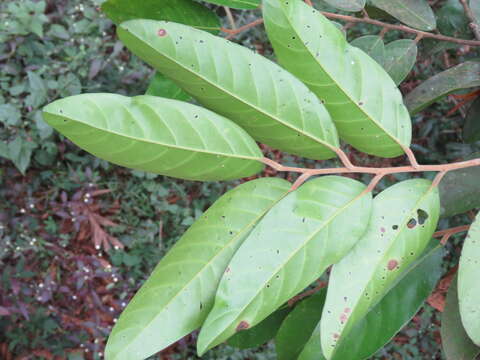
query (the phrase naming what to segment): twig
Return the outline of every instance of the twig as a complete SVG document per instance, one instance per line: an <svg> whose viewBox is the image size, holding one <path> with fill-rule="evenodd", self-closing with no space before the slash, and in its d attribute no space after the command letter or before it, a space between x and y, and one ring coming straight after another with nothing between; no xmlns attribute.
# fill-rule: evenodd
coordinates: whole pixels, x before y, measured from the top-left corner
<svg viewBox="0 0 480 360"><path fill-rule="evenodd" d="M470 21L469 27L471 28L472 32L477 40L480 40L480 29L474 14L467 2L466 0L459 0L463 7L466 15L467 17Z"/></svg>
<svg viewBox="0 0 480 360"><path fill-rule="evenodd" d="M327 283L319 280L317 281L317 285L314 289L307 290L292 298L288 301L288 305L291 307L298 302L307 297L314 294L324 288L329 284Z"/></svg>
<svg viewBox="0 0 480 360"><path fill-rule="evenodd" d="M439 231L434 233L433 237L438 238L436 237L441 237L441 239L440 244L445 245L451 236L458 233L468 231L470 227L470 225L462 225L464 226L460 226Z"/></svg>
<svg viewBox="0 0 480 360"><path fill-rule="evenodd" d="M223 7L225 11L231 27L234 30L238 29L237 28L236 24L231 11L229 7L227 6L225 6Z"/></svg>
<svg viewBox="0 0 480 360"><path fill-rule="evenodd" d="M472 46L480 46L480 41L476 40L459 39L439 34L431 33L422 31L408 27L409 26L391 24L365 17L358 18L353 16L339 14L328 12L321 12L326 18L341 20L354 23L366 23L388 29L389 30L394 30L414 34L419 38L419 37L436 39L437 40ZM264 22L261 18L254 21L235 30L222 28L221 30L229 34L229 38L243 31L250 29L251 28Z"/></svg>

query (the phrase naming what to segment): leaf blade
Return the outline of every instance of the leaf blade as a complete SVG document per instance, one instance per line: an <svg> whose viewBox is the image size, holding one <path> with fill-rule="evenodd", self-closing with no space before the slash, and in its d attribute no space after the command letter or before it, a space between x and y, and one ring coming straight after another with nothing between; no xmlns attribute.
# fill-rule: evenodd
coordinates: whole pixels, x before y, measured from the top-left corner
<svg viewBox="0 0 480 360"><path fill-rule="evenodd" d="M385 46L385 61L384 65L385 69L397 85L398 85L405 79L412 69L416 62L418 50L416 42L414 40L406 39L402 39L391 42Z"/></svg>
<svg viewBox="0 0 480 360"><path fill-rule="evenodd" d="M371 0L373 5L385 11L402 22L417 29L428 31L436 29L436 20L432 9L426 0Z"/></svg>
<svg viewBox="0 0 480 360"><path fill-rule="evenodd" d="M411 141L411 122L400 92L383 68L361 50L348 44L339 30L327 19L322 14L300 1L265 0L263 8L266 29L277 56L282 65L306 84L324 103L331 115L341 138L358 149L369 154L385 157L395 157L404 153L403 148L409 146Z"/></svg>
<svg viewBox="0 0 480 360"><path fill-rule="evenodd" d="M360 11L365 7L366 1L367 0L322 0L324 1L330 5L338 9L345 11L356 12Z"/></svg>
<svg viewBox="0 0 480 360"><path fill-rule="evenodd" d="M438 189L433 187L430 181L422 179L414 179L401 182L385 190L374 198L371 219L366 233L357 243L346 257L333 267L326 302L321 320L322 348L324 355L327 359L336 359L336 346L367 313L369 308L379 301L407 267L423 253L437 225L440 209ZM393 205L397 211L394 213L389 210Z"/></svg>
<svg viewBox="0 0 480 360"><path fill-rule="evenodd" d="M261 151L249 135L232 122L205 109L183 102L144 95L132 98L110 94L82 94L55 101L44 108L44 115L46 122L79 146L99 157L119 165L169 176L195 180L213 180L244 177L252 175L264 168L259 161L262 157Z"/></svg>
<svg viewBox="0 0 480 360"><path fill-rule="evenodd" d="M255 9L259 7L260 3L261 0L205 0L203 1L208 2L214 4L226 6L237 9Z"/></svg>
<svg viewBox="0 0 480 360"><path fill-rule="evenodd" d="M355 39L350 43L351 45L359 48L371 57L378 63L383 66L385 59L385 46L383 40L380 36L374 35L367 35Z"/></svg>
<svg viewBox="0 0 480 360"><path fill-rule="evenodd" d="M364 185L354 180L335 176L327 176L310 181L283 199L260 222L232 259L229 265L231 271L223 277L216 295L215 305L201 330L197 344L197 349L200 354L223 341L245 326L253 326L319 277L328 266L338 261L353 245L365 230L370 213L371 198L370 194L363 195ZM340 244L332 237L344 239ZM321 255L308 257L308 253ZM241 269L252 269L246 273Z"/></svg>
<svg viewBox="0 0 480 360"><path fill-rule="evenodd" d="M480 99L476 99L471 106L468 111L465 120L463 131L463 137L467 143L473 143L480 140Z"/></svg>
<svg viewBox="0 0 480 360"><path fill-rule="evenodd" d="M329 114L317 98L300 81L271 61L243 47L223 39L180 24L142 20L133 20L123 23L117 30L120 38L130 50L165 75L169 77L204 106L236 122L257 140L268 145L290 153L314 159L327 159L335 156L334 150L339 146L337 133Z"/></svg>
<svg viewBox="0 0 480 360"><path fill-rule="evenodd" d="M184 101L188 101L192 98L173 82L161 74L157 72L152 79L146 92L146 95L150 95Z"/></svg>
<svg viewBox="0 0 480 360"><path fill-rule="evenodd" d="M199 327L212 307L216 287L231 257L260 218L278 201L287 194L290 184L278 178L265 178L245 183L228 192L213 204L200 219L195 222L157 266L149 278L128 306L117 322L108 341L106 352L107 357L117 360L143 359L169 345ZM209 234L215 241L205 241L205 234ZM124 334L130 334L125 340Z"/></svg>

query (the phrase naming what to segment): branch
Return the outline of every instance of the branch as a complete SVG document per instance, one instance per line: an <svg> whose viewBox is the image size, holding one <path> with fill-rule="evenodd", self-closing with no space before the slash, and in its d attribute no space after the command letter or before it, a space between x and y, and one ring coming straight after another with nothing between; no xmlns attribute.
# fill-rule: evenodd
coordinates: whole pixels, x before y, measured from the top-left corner
<svg viewBox="0 0 480 360"><path fill-rule="evenodd" d="M462 232L468 231L470 227L470 225L462 225L464 226L460 226L444 230L439 231L434 233L433 237L441 237L441 239L440 244L445 245L450 237L455 234Z"/></svg>
<svg viewBox="0 0 480 360"><path fill-rule="evenodd" d="M469 27L470 27L474 35L477 40L480 40L480 29L478 25L474 14L467 2L466 0L459 0L463 7L466 15L467 17L470 21Z"/></svg>

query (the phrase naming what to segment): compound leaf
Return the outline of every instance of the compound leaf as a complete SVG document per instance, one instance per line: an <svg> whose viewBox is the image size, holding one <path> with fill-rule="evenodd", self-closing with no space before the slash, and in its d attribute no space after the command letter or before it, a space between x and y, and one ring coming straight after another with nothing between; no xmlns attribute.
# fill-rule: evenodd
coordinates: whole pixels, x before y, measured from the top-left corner
<svg viewBox="0 0 480 360"><path fill-rule="evenodd" d="M179 101L144 95L131 98L113 94L82 94L58 100L46 106L42 111L46 122L81 148L96 156L122 166L179 178L194 180L210 180L235 179L250 176L262 170L263 166L260 162L262 154L256 143L245 131L229 120L200 107Z"/></svg>
<svg viewBox="0 0 480 360"><path fill-rule="evenodd" d="M452 281L448 290L444 311L442 314L440 331L441 335L443 349L447 360L474 360L480 352L480 347L477 347L468 336L462 323L461 319L457 289L457 276Z"/></svg>
<svg viewBox="0 0 480 360"><path fill-rule="evenodd" d="M285 319L282 324L275 338L275 343L278 360L286 360L297 359L305 345L308 343L316 327L320 320L326 296L326 288L323 289L311 296L301 301Z"/></svg>
<svg viewBox="0 0 480 360"><path fill-rule="evenodd" d="M259 7L260 5L261 0L203 0L206 2L219 5L227 6L232 8L241 9L254 9Z"/></svg>
<svg viewBox="0 0 480 360"><path fill-rule="evenodd" d="M430 31L436 29L436 21L434 13L427 0L371 0L371 4L383 10L402 22L412 27L422 30Z"/></svg>
<svg viewBox="0 0 480 360"><path fill-rule="evenodd" d="M327 359L342 359L336 356L337 346L367 314L370 307L378 303L408 267L413 262L423 253L437 225L440 209L438 190L430 181L423 179L412 179L396 184L377 195L373 202L371 219L365 234L342 260L334 266L330 276L329 287L321 321L322 351Z"/></svg>
<svg viewBox="0 0 480 360"><path fill-rule="evenodd" d="M412 69L416 61L418 51L416 42L414 40L406 39L402 39L391 42L385 46L385 55L384 68L392 78L397 85L401 83L405 79Z"/></svg>
<svg viewBox="0 0 480 360"><path fill-rule="evenodd" d="M172 81L161 74L157 72L152 79L146 92L146 95L149 95L185 101L189 101L192 98L186 93Z"/></svg>
<svg viewBox="0 0 480 360"><path fill-rule="evenodd" d="M431 104L451 93L462 89L480 86L480 62L468 61L440 73L425 81L408 94L404 100L411 114L414 114L422 110Z"/></svg>
<svg viewBox="0 0 480 360"><path fill-rule="evenodd" d="M464 140L468 143L473 143L480 140L480 98L477 98L473 103L469 109L466 117L464 126L463 131L463 136Z"/></svg>
<svg viewBox="0 0 480 360"><path fill-rule="evenodd" d="M361 11L365 6L366 2L366 0L323 0L323 1L336 8L344 11L355 12Z"/></svg>
<svg viewBox="0 0 480 360"><path fill-rule="evenodd" d="M385 45L383 40L380 36L374 35L368 35L357 38L350 43L351 45L359 48L371 57L378 63L383 66L385 58Z"/></svg>
<svg viewBox="0 0 480 360"><path fill-rule="evenodd" d="M266 28L280 63L301 80L322 100L333 118L341 138L363 152L383 157L395 157L404 153L403 147L409 147L411 139L411 121L407 110L403 104L402 95L392 80L379 64L358 48L348 44L341 31L320 13L301 1L275 0L265 0L263 9Z"/></svg>
<svg viewBox="0 0 480 360"><path fill-rule="evenodd" d="M462 322L467 333L474 343L480 347L480 288L478 285L478 278L480 271L480 214L476 219L472 225L464 242L462 253L460 260L458 274L458 290L459 308Z"/></svg>
<svg viewBox="0 0 480 360"><path fill-rule="evenodd" d="M357 181L343 177L327 176L310 181L281 200L258 224L232 259L220 283L215 299L215 305L204 324L198 338L197 347L199 355L230 337L237 331L256 325L286 301L309 285L323 273L328 266L339 261L352 247L365 230L370 216L371 194L364 194L365 186Z"/></svg>
<svg viewBox="0 0 480 360"><path fill-rule="evenodd" d="M121 315L109 338L106 351L107 358L114 360L129 360L144 359L183 337L200 326L213 305L214 295L219 281L230 259L258 221L268 210L288 192L290 185L287 181L277 178L263 178L243 184L228 192L215 202L188 230L160 262Z"/></svg>
<svg viewBox="0 0 480 360"><path fill-rule="evenodd" d="M134 20L123 23L118 29L118 35L131 51L175 82L204 106L233 120L259 141L284 151L314 159L323 159L335 157L334 151L339 145L335 127L326 109L309 89L292 75L264 57L254 53L248 49L221 38L180 24L145 20Z"/></svg>
<svg viewBox="0 0 480 360"><path fill-rule="evenodd" d="M189 0L144 0L140 1L122 0L107 0L102 5L102 9L109 18L117 24L128 20L137 19L142 19L163 20L176 22L192 26L201 29L217 33L221 27L219 18L211 11L197 2Z"/></svg>

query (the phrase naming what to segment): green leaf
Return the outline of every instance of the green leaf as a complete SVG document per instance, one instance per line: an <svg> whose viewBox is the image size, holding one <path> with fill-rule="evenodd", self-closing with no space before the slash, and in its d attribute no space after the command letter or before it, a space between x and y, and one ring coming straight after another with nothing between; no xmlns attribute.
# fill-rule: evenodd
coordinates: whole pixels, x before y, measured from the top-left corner
<svg viewBox="0 0 480 360"><path fill-rule="evenodd" d="M459 304L457 293L457 276L452 281L447 294L445 306L441 321L441 336L443 348L447 360L474 360L480 352L480 348L476 346L468 336L463 326L460 315Z"/></svg>
<svg viewBox="0 0 480 360"><path fill-rule="evenodd" d="M441 217L447 217L464 213L475 208L480 207L480 182L477 180L480 179L480 167L479 166L451 171L446 174L440 183L439 187L441 203ZM480 153L474 153L465 160L480 158Z"/></svg>
<svg viewBox="0 0 480 360"><path fill-rule="evenodd" d="M477 98L474 102L469 109L466 117L464 126L463 131L463 136L464 140L468 143L473 143L480 140L480 98Z"/></svg>
<svg viewBox="0 0 480 360"><path fill-rule="evenodd" d="M342 10L352 12L357 12L362 10L365 6L366 0L323 0L323 1L336 8Z"/></svg>
<svg viewBox="0 0 480 360"><path fill-rule="evenodd" d="M122 0L108 0L102 4L102 9L111 20L117 24L119 24L127 20L140 19L163 20L176 22L217 33L221 27L219 18L211 11L202 5L191 0L144 0L140 1Z"/></svg>
<svg viewBox="0 0 480 360"><path fill-rule="evenodd" d="M31 141L27 141L20 136L18 136L8 144L8 157L14 164L20 172L24 175L26 171L30 164L32 154L37 145Z"/></svg>
<svg viewBox="0 0 480 360"><path fill-rule="evenodd" d="M323 289L311 296L301 301L289 315L284 320L275 338L275 343L278 360L286 360L297 359L304 347L310 339L316 327L320 320L326 296L326 288Z"/></svg>
<svg viewBox="0 0 480 360"><path fill-rule="evenodd" d="M16 126L20 125L21 121L21 113L18 108L11 104L3 104L1 105L0 106L0 123L2 123L8 126Z"/></svg>
<svg viewBox="0 0 480 360"><path fill-rule="evenodd" d="M321 336L320 323L318 323L311 337L305 346L297 360L325 360L321 347Z"/></svg>
<svg viewBox="0 0 480 360"><path fill-rule="evenodd" d="M281 308L270 315L258 324L252 328L237 332L237 333L226 342L231 346L242 349L254 348L262 345L274 338L278 331L282 322L289 313L291 309L287 306Z"/></svg>
<svg viewBox="0 0 480 360"><path fill-rule="evenodd" d="M260 5L261 0L203 0L206 2L219 5L227 6L232 8L241 9L254 9L259 7Z"/></svg>
<svg viewBox="0 0 480 360"><path fill-rule="evenodd" d="M385 57L384 68L392 78L397 85L401 83L405 79L412 69L416 62L418 49L415 41L408 39L402 39L391 42L385 46Z"/></svg>
<svg viewBox="0 0 480 360"><path fill-rule="evenodd" d="M463 6L459 0L448 0L441 8L437 13L438 23L438 30L443 34L448 36L457 37L471 37L471 30L469 27L469 21L465 14ZM477 2L479 0L474 0Z"/></svg>
<svg viewBox="0 0 480 360"><path fill-rule="evenodd" d="M406 96L405 102L411 114L414 114L426 108L431 104L453 92L463 89L480 86L480 62L467 61L440 73L422 83Z"/></svg>
<svg viewBox="0 0 480 360"><path fill-rule="evenodd" d="M263 166L259 161L262 157L262 153L251 137L242 129L228 120L203 108L179 101L144 95L131 98L112 94L83 94L55 101L44 108L44 118L47 123L80 147L96 156L122 166L179 178L195 180L210 180L233 179L250 176L262 170Z"/></svg>
<svg viewBox="0 0 480 360"><path fill-rule="evenodd" d="M156 267L151 275L121 315L108 340L105 357L112 360L129 360L144 359L183 337L200 326L212 307L216 288L232 256L262 216L289 191L290 185L287 181L276 178L263 178L243 184L228 192L219 199L195 222Z"/></svg>
<svg viewBox="0 0 480 360"><path fill-rule="evenodd" d="M328 176L310 181L280 201L258 224L232 259L229 265L229 272L225 274L220 283L215 300L215 305L204 324L200 333L197 344L197 351L201 354L232 336L236 331L254 326L292 297L309 285L323 273L328 266L339 261L351 248L364 232L370 215L371 197L370 193L364 195L365 185L346 177Z"/></svg>
<svg viewBox="0 0 480 360"><path fill-rule="evenodd" d="M383 40L380 36L374 35L368 35L357 38L350 43L353 46L357 47L362 50L371 57L378 63L383 66L385 58L385 46Z"/></svg>
<svg viewBox="0 0 480 360"><path fill-rule="evenodd" d="M390 288L385 296L377 304L370 308L366 316L356 325L352 329L349 335L337 344L334 359L349 360L368 359L392 339L395 334L413 318L435 287L442 273L443 248L438 245L438 240L432 240L435 246L431 246L420 259L411 265L405 272L401 274L396 283Z"/></svg>
<svg viewBox="0 0 480 360"><path fill-rule="evenodd" d="M265 0L263 9L266 28L270 39L281 64L306 84L324 102L334 121L341 138L363 152L383 157L393 157L403 154L402 146L409 147L411 139L411 121L399 90L383 68L361 50L348 44L340 31L320 13L301 1L273 0Z"/></svg>
<svg viewBox="0 0 480 360"><path fill-rule="evenodd" d="M477 0L469 0L469 2L470 8L471 8L475 18L476 23L479 24L480 24L480 2Z"/></svg>
<svg viewBox="0 0 480 360"><path fill-rule="evenodd" d="M146 95L149 95L185 101L189 101L192 98L186 93L172 81L161 74L157 72L152 79L146 92Z"/></svg>
<svg viewBox="0 0 480 360"><path fill-rule="evenodd" d="M430 181L423 179L413 179L401 182L381 192L373 201L372 214L366 233L357 243L346 257L334 266L330 276L328 294L321 321L322 345L323 353L327 359L337 359L336 347L368 313L369 308L378 303L408 267L423 253L435 230L439 218L440 206L438 190Z"/></svg>
<svg viewBox="0 0 480 360"><path fill-rule="evenodd" d="M402 22L410 26L418 29L428 31L436 29L436 20L432 9L426 0L371 0L371 4L385 11Z"/></svg>
<svg viewBox="0 0 480 360"><path fill-rule="evenodd" d="M460 314L465 329L470 338L478 346L480 346L480 288L478 285L478 278L480 271L480 214L473 223L465 239L459 264L458 277L458 294Z"/></svg>
<svg viewBox="0 0 480 360"><path fill-rule="evenodd" d="M134 20L122 24L118 29L119 37L131 51L175 82L204 106L233 120L259 141L275 148L298 155L314 159L325 159L335 157L333 150L339 146L337 133L329 114L317 98L299 81L286 71L264 57L254 53L248 49L221 38L180 24L142 20Z"/></svg>

